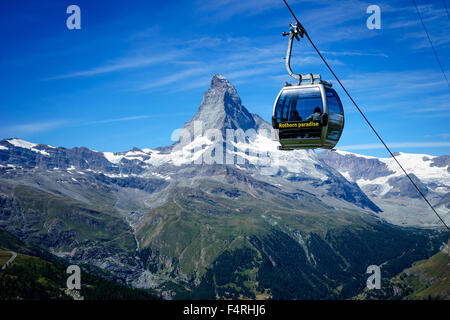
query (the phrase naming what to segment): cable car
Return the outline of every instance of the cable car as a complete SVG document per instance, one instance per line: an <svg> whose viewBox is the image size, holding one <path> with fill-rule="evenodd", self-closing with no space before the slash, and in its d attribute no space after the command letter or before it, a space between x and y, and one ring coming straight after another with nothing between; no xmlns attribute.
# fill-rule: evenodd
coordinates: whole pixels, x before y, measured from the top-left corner
<svg viewBox="0 0 450 320"><path fill-rule="evenodd" d="M272 118L272 127L278 131L278 140L281 145L278 149L285 150L322 148L325 149L332 149L336 145L340 138L344 127L344 113L342 104L340 98L330 83L321 80L321 76L310 73L306 75L298 74L293 73L290 64L293 40L295 38L300 41L299 36L303 38L304 32L302 25L291 25L290 33L283 33L283 36L289 35L289 42L286 57L286 68L290 76L298 80L298 85L291 85L287 83L281 90L276 99L274 104Z"/></svg>
<svg viewBox="0 0 450 320"><path fill-rule="evenodd" d="M278 130L278 137L282 150L303 149L318 148L331 149L338 143L344 127L344 113L342 104L338 95L328 82L320 81L320 83L305 84L301 85L288 85L283 88L278 95L273 108L272 124L273 128Z"/></svg>

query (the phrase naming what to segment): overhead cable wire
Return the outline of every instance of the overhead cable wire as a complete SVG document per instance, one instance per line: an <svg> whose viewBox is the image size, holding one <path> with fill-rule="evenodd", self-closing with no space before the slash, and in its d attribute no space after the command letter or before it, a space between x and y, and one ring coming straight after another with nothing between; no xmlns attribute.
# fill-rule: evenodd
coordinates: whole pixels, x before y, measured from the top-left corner
<svg viewBox="0 0 450 320"><path fill-rule="evenodd" d="M438 55L436 50L431 39L427 29L424 23L422 16L415 0L412 0L414 4L416 11L419 17L420 21L427 36L429 42L434 54L436 60L447 83L449 88L450 88L450 83L447 77L445 72ZM447 10L447 14L448 16L448 12ZM445 2L445 0L444 0L444 4Z"/></svg>
<svg viewBox="0 0 450 320"><path fill-rule="evenodd" d="M298 26L302 31L325 64L334 77L357 109L372 130L401 169L405 175L409 180L428 205L440 220L447 229L449 231L450 231L449 227L435 209L407 172L387 145L373 126L355 101L325 59L320 52L311 39L309 35L300 22L286 1L287 0L283 0L283 1L296 21Z"/></svg>
<svg viewBox="0 0 450 320"><path fill-rule="evenodd" d="M450 20L450 15L447 7L446 0L443 0L443 4L447 14L448 19Z"/></svg>

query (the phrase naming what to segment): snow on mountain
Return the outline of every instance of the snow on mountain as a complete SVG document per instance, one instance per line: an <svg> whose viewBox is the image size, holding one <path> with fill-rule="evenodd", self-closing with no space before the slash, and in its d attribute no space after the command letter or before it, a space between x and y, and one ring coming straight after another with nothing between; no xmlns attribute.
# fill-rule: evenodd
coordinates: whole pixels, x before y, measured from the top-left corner
<svg viewBox="0 0 450 320"><path fill-rule="evenodd" d="M16 138L12 138L14 139L5 140L14 146L17 147L21 148L28 149L34 152L40 153L47 156L50 154L48 152L38 149L36 149L37 144L32 143Z"/></svg>
<svg viewBox="0 0 450 320"><path fill-rule="evenodd" d="M331 207L358 210L364 209L370 212L380 212L379 208L369 200L357 185L348 181L334 169L324 165L313 151L298 150L288 152L278 150L270 124L257 115L249 112L243 105L235 87L224 76L216 75L212 78L210 88L206 91L196 114L178 132L180 137L172 146L154 149L141 149L135 148L126 152L96 152L83 147L70 149L60 148L48 148L44 145L37 145L14 139L0 141L0 146L17 148L17 151L24 149L34 152L6 152L0 149L0 164L9 164L21 167L35 167L41 169L62 169L70 172L102 174L110 178L155 178L168 181L173 185L186 183L186 176L179 172L189 165L193 173L201 175L209 171L201 169L203 165L219 166L232 166L259 180L275 185L280 190L289 194L307 192L316 197L317 201L322 202Z"/></svg>
<svg viewBox="0 0 450 320"><path fill-rule="evenodd" d="M126 156L119 155L115 153L111 152L103 152L103 154L108 161L114 164L118 164Z"/></svg>
<svg viewBox="0 0 450 320"><path fill-rule="evenodd" d="M442 157L440 157L423 154L395 153L396 157L407 172L415 175L420 179L431 181L435 180L442 181L442 179L448 180L450 179L449 170L449 164L447 163L439 166L435 164L436 160ZM342 151L336 151L336 153L342 156L347 156L351 157L354 156L359 158L378 161L385 165L386 169L392 173L391 175L387 175L384 177L403 176L403 172L393 158L379 158ZM342 168L343 172L351 173L351 168ZM361 183L365 179L360 179Z"/></svg>
<svg viewBox="0 0 450 320"><path fill-rule="evenodd" d="M226 78L219 74L217 74L212 78L210 87L205 93L201 104L193 118L184 124L183 128L192 134L196 134L193 129L194 122L201 122L203 126L203 130L214 129L223 130L230 129L236 129L240 128L245 130L256 127L256 122L253 115L242 105L241 100L234 86Z"/></svg>
<svg viewBox="0 0 450 320"><path fill-rule="evenodd" d="M201 175L209 171L201 169L203 165L222 165L235 167L256 179L275 186L285 193L292 194L307 192L315 196L318 200L335 209L366 210L370 213L376 213L388 221L398 225L437 226L438 222L425 206L422 200L393 160L353 154L341 151L316 153L310 150L280 151L269 123L255 114L251 114L243 105L235 87L223 76L217 75L212 78L210 88L206 91L196 114L177 131L179 136L176 142L170 146L154 149L134 149L124 152L98 152L83 148L64 149L30 143L15 138L0 141L0 165L7 165L33 167L44 169L61 169L73 172L103 174L110 178L151 178L160 179L172 185L185 182L186 175L179 173L189 166L192 175ZM439 157L400 153L398 159L423 191L444 215L448 216L450 179L449 156Z"/></svg>
<svg viewBox="0 0 450 320"><path fill-rule="evenodd" d="M112 153L114 152L102 152L104 156L110 163L114 164L118 164L124 159L131 161L136 160L143 162L149 158L149 156L152 152L153 151L149 149L148 148L146 152L137 148L134 148L133 150L126 152Z"/></svg>
<svg viewBox="0 0 450 320"><path fill-rule="evenodd" d="M350 181L356 183L369 197L375 203L384 211L379 215L393 224L427 227L432 226L441 226L442 224L425 202L398 165L393 158L379 158L340 151L333 152L325 151L318 156L323 162L337 170ZM395 153L396 157L417 185L421 191L431 202L447 223L450 222L450 201L448 200L450 192L450 156L434 156L423 154Z"/></svg>
<svg viewBox="0 0 450 320"><path fill-rule="evenodd" d="M378 164L379 168L370 167L371 171L366 168L362 168L363 172L359 171L353 166L340 166L339 171L349 177L349 179L361 185L372 184L387 184L389 180L395 177L404 177L404 173L393 158L381 158L371 157L363 155L340 151L335 151L338 155L349 158L355 157L359 159L371 160ZM450 185L450 160L445 163L437 164L442 157L434 156L423 154L395 153L396 157L407 173L412 174L422 181L429 183L435 183L439 184ZM364 178L368 171L380 173L380 168L382 166L384 174L371 179ZM442 188L441 190L445 192Z"/></svg>
<svg viewBox="0 0 450 320"><path fill-rule="evenodd" d="M326 175L318 168L319 162L314 152L308 151L294 151L289 154L277 149L278 143L274 138L270 124L257 115L249 112L243 105L235 87L222 75L216 74L211 81L211 87L206 91L201 104L193 118L184 124L179 133L180 137L169 153L150 150L151 156L146 162L151 165L158 165L170 163L180 165L193 163L198 164L202 163L213 164L229 164L250 170L256 169L260 171L264 170L267 175L276 174L281 170L306 175L322 180L326 180Z"/></svg>

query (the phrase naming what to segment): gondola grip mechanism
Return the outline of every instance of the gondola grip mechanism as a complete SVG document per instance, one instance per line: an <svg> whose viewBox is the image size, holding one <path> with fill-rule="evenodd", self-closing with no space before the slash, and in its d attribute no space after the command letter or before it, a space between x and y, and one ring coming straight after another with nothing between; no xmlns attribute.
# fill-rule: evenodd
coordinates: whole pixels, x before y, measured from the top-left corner
<svg viewBox="0 0 450 320"><path fill-rule="evenodd" d="M292 51L293 40L294 38L300 41L299 34L302 39L306 31L301 25L297 24L295 25L291 23L290 25L291 27L289 32L283 32L283 36L289 35L289 40L288 47L285 59L285 63L287 71L291 77L297 80L299 85L305 79L309 79L312 85L316 79L319 80L319 84L321 81L321 75L314 75L311 73L307 75L297 74L294 73L290 65L290 62Z"/></svg>

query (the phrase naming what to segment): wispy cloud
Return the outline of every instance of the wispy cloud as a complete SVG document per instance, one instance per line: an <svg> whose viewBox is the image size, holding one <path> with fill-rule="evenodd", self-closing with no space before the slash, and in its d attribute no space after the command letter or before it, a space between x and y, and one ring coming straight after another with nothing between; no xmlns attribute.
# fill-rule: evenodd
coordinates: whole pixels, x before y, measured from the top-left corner
<svg viewBox="0 0 450 320"><path fill-rule="evenodd" d="M387 143L388 147L392 149L393 148L401 149L404 148L437 148L450 147L450 142L395 142L391 143ZM376 143L372 144L363 144L353 145L341 146L336 149L346 151L351 150L367 150L384 149L385 147L380 143Z"/></svg>
<svg viewBox="0 0 450 320"><path fill-rule="evenodd" d="M188 113L159 113L161 114L141 115L135 116L131 116L119 118L108 119L92 121L84 122L82 122L78 125L84 126L91 125L106 124L118 122L133 121L138 120L155 118L168 117L185 116L190 114Z"/></svg>
<svg viewBox="0 0 450 320"><path fill-rule="evenodd" d="M164 113L145 115L130 116L118 118L105 119L89 121L85 121L70 119L63 119L51 121L38 121L31 123L11 125L12 126L4 126L0 128L0 135L4 137L21 136L31 135L55 130L63 128L71 128L107 124L121 122L134 121L154 118L177 117L191 115L190 113L184 112L182 113Z"/></svg>
<svg viewBox="0 0 450 320"><path fill-rule="evenodd" d="M448 103L443 103L445 104L441 104L433 106L418 108L413 109L409 111L409 112L413 114L418 113L425 113L444 112L449 112L450 114L450 104Z"/></svg>
<svg viewBox="0 0 450 320"><path fill-rule="evenodd" d="M390 57L386 54L384 53L361 52L351 51L329 51L323 50L325 51L321 51L323 54L335 56L366 56L381 57L386 58ZM309 52L312 54L314 54L314 52Z"/></svg>
<svg viewBox="0 0 450 320"><path fill-rule="evenodd" d="M267 44L261 45L260 41L252 39L240 39L224 37L222 38L214 38L214 41L210 42L207 47L202 47L208 49L209 53L203 61L194 64L189 68L190 64L186 64L187 69L176 71L166 76L153 77L149 82L131 88L130 91L135 91L158 90L162 87L167 86L167 90L176 92L201 87L208 84L211 76L215 73L219 72L236 84L240 83L244 83L261 79L270 79L274 76L278 75L284 68L284 60L286 45L285 41L277 44ZM300 73L306 66L322 66L322 61L315 54L309 52L301 55L295 55L292 59L292 64L294 71L298 69ZM341 60L332 58L327 60L334 65L345 65ZM188 53L186 61L190 61ZM199 45L198 41L193 45ZM169 86L173 84L177 87Z"/></svg>
<svg viewBox="0 0 450 320"><path fill-rule="evenodd" d="M185 81L182 83L176 86L174 86L169 89L171 94L172 93L183 92L194 89L203 88L207 88L209 84L211 81L212 74L208 74L206 75L197 77L189 81Z"/></svg>
<svg viewBox="0 0 450 320"><path fill-rule="evenodd" d="M164 77L156 79L151 79L153 81L135 88L136 91L142 91L156 88L166 86L185 79L189 79L193 76L201 74L205 74L209 70L205 68L195 68L193 69L189 69L181 72L177 72L171 75Z"/></svg>
<svg viewBox="0 0 450 320"><path fill-rule="evenodd" d="M396 29L407 28L409 29L414 26L417 26L421 28L420 23L415 7L413 5L405 7L396 7L398 8L390 7L389 11L395 13L394 19L388 19L388 23L384 23L384 27L390 29ZM443 17L446 13L443 8L434 8L434 4L428 5L419 5L418 7L420 12L421 12L424 23L429 23L439 19Z"/></svg>
<svg viewBox="0 0 450 320"><path fill-rule="evenodd" d="M227 20L237 15L243 15L248 16L260 14L276 7L281 7L284 5L281 1L267 0L218 0L214 1L198 1L197 5L197 9L200 14L213 20L217 20L222 21ZM205 13L209 13L206 16Z"/></svg>
<svg viewBox="0 0 450 320"><path fill-rule="evenodd" d="M57 120L53 121L46 121L29 123L23 124L19 124L1 127L0 131L3 136L15 135L20 136L25 135L29 135L54 130L61 127L66 126L69 122L69 120Z"/></svg>
<svg viewBox="0 0 450 320"><path fill-rule="evenodd" d="M398 29L403 32L398 38L398 40L404 43L409 42L412 49L419 50L431 47L422 26L415 8L412 4L411 6L395 9L395 15L390 16L388 19L388 23L385 24L387 29ZM448 35L450 28L447 19L447 14L441 3L431 3L429 4L419 5L418 8L434 46L447 46L450 42Z"/></svg>
<svg viewBox="0 0 450 320"><path fill-rule="evenodd" d="M82 125L89 125L104 124L118 122L130 121L137 120L145 119L151 117L148 115L141 115L139 116L134 116L119 118L109 119L101 120L86 122Z"/></svg>
<svg viewBox="0 0 450 320"><path fill-rule="evenodd" d="M127 69L147 67L153 65L170 60L175 56L168 54L164 54L164 55L148 57L133 57L123 58L104 66L91 68L92 69L83 70L56 76L47 78L46 80L50 80L63 79L85 77L92 76L114 72Z"/></svg>
<svg viewBox="0 0 450 320"><path fill-rule="evenodd" d="M245 77L250 77L258 75L266 74L274 71L274 67L272 66L267 66L269 67L259 68L251 68L236 70L226 73L224 73L224 76L231 80L235 80L237 81Z"/></svg>
<svg viewBox="0 0 450 320"><path fill-rule="evenodd" d="M379 111L389 109L400 112L402 117L413 117L420 114L428 114L428 116L434 116L436 111L448 112L450 95L446 90L447 86L439 72L431 70L413 70L409 71L382 71L362 73L355 73L347 74L342 81L348 90L355 96L364 96L364 101L359 101L365 111Z"/></svg>

